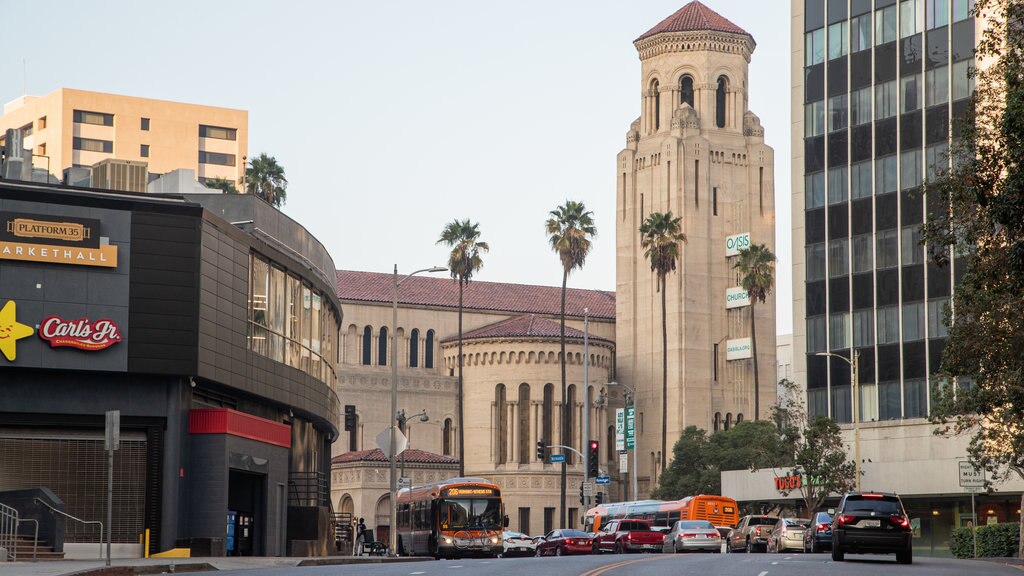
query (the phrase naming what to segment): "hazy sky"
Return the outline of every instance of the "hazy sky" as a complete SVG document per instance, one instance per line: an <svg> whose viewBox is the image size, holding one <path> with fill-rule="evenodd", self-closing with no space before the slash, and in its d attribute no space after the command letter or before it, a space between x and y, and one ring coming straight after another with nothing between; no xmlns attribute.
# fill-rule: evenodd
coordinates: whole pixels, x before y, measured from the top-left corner
<svg viewBox="0 0 1024 576"><path fill-rule="evenodd" d="M625 131L640 112L640 63L632 41L685 4L685 0L396 0L316 2L215 1L0 1L0 15L7 37L0 55L0 101L8 102L25 93L40 95L65 87L249 110L249 154L270 153L284 166L289 182L285 211L321 239L341 269L390 272L396 262L400 272L446 263L447 249L434 244L445 224L455 218L476 220L491 249L478 280L560 285L561 265L548 245L543 224L551 210L569 198L583 201L594 212L599 234L585 268L569 277L570 287L614 290L615 156L625 145ZM760 116L776 160L779 333L791 332L789 1L705 0L705 4L751 33L757 42L750 69L750 109Z"/></svg>

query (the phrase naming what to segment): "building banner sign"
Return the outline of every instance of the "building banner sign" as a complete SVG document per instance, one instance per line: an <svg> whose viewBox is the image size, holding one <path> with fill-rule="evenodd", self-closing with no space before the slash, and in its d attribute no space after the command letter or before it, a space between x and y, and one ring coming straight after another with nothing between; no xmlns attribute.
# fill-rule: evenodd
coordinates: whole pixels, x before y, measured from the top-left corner
<svg viewBox="0 0 1024 576"><path fill-rule="evenodd" d="M615 438L616 450L621 452L625 450L625 410L619 407L615 412Z"/></svg>
<svg viewBox="0 0 1024 576"><path fill-rule="evenodd" d="M738 339L727 340L726 344L727 350L726 357L727 361L746 359L752 358L752 345L751 338L742 338Z"/></svg>
<svg viewBox="0 0 1024 576"><path fill-rule="evenodd" d="M626 440L625 438L626 449L635 449L635 406L626 407L625 420L625 424Z"/></svg>
<svg viewBox="0 0 1024 576"><path fill-rule="evenodd" d="M728 257L738 255L741 250L749 248L751 241L749 232L739 234L726 237L725 245L726 251L725 256Z"/></svg>
<svg viewBox="0 0 1024 576"><path fill-rule="evenodd" d="M0 259L104 267L117 267L117 246L100 242L100 221L93 219L46 215L0 212Z"/></svg>
<svg viewBox="0 0 1024 576"><path fill-rule="evenodd" d="M751 302L749 297L749 293L741 287L734 287L726 289L726 309L730 309L750 306Z"/></svg>
<svg viewBox="0 0 1024 576"><path fill-rule="evenodd" d="M49 316L43 320L39 327L38 336L50 343L51 348L65 346L90 351L102 350L122 340L118 325L110 319L101 319L93 322L85 318L74 320L66 320L56 316Z"/></svg>

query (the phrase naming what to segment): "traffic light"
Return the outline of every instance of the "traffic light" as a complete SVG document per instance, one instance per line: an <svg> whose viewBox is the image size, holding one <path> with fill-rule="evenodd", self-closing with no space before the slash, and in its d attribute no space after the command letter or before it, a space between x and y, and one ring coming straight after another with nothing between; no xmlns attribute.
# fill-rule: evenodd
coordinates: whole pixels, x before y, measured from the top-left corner
<svg viewBox="0 0 1024 576"><path fill-rule="evenodd" d="M536 443L536 456L538 461L544 462L545 460L546 445L544 440L542 439Z"/></svg>
<svg viewBox="0 0 1024 576"><path fill-rule="evenodd" d="M344 405L344 431L353 431L356 427L356 405Z"/></svg>
<svg viewBox="0 0 1024 576"><path fill-rule="evenodd" d="M603 504L604 498L604 492L599 491L595 493L595 505L599 505Z"/></svg>
<svg viewBox="0 0 1024 576"><path fill-rule="evenodd" d="M584 483L582 482L580 483L579 494L579 501L581 505L585 505L584 487Z"/></svg>
<svg viewBox="0 0 1024 576"><path fill-rule="evenodd" d="M599 442L596 440L590 440L588 445L587 460L587 478L596 478L599 474Z"/></svg>

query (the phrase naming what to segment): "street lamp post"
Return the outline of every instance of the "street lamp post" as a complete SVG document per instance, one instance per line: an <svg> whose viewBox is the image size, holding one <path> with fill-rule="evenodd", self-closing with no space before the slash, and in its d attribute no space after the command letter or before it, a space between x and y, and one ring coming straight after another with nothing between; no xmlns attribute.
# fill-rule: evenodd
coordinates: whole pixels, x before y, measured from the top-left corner
<svg viewBox="0 0 1024 576"><path fill-rule="evenodd" d="M397 448L396 417L398 413L397 404L398 363L397 350L397 314L398 288L402 283L418 273L425 272L433 273L447 271L446 267L434 267L417 270L406 276L399 282L397 264L394 266L393 281L393 314L391 330L391 362L392 366L391 389L391 407L389 419L390 433L390 478L389 491L390 507L389 546L389 556L397 556L397 476L397 463L396 454Z"/></svg>
<svg viewBox="0 0 1024 576"><path fill-rule="evenodd" d="M852 359L832 352L819 352L815 354L821 356L825 356L838 358L849 364L851 368L852 390L854 399L853 406L854 442L855 450L855 485L856 491L861 492L861 465L859 435L859 407L860 401L858 375L859 352L856 348L852 348Z"/></svg>
<svg viewBox="0 0 1024 576"><path fill-rule="evenodd" d="M638 500L638 485L637 454L638 450L636 444L636 439L634 433L633 462L631 474L633 499ZM628 400L625 405L626 410L632 404L635 411L636 393L635 389L623 383L614 381L608 383L607 386L610 387L619 385L626 389L626 395Z"/></svg>

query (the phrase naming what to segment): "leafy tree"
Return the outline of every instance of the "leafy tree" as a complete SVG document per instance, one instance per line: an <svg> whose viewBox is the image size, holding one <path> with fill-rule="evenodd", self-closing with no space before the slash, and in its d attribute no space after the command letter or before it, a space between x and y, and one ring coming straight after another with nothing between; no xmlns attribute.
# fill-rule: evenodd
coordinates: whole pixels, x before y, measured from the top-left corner
<svg viewBox="0 0 1024 576"><path fill-rule="evenodd" d="M751 303L750 309L751 337L754 379L755 420L760 419L759 403L760 399L759 388L759 377L757 344L755 324L755 310L758 303L764 304L767 297L771 292L773 286L775 255L763 244L754 244L748 248L741 250L734 265L741 275L741 284L748 293Z"/></svg>
<svg viewBox="0 0 1024 576"><path fill-rule="evenodd" d="M659 485L652 493L653 498L668 500L674 500L698 494L717 494L721 493L720 469L714 452L705 431L694 426L688 426L674 445L672 462L659 478Z"/></svg>
<svg viewBox="0 0 1024 576"><path fill-rule="evenodd" d="M206 179L204 186L208 188L221 190L224 194L239 194L239 191L231 180L216 178Z"/></svg>
<svg viewBox="0 0 1024 576"><path fill-rule="evenodd" d="M471 223L469 219L460 221L456 219L445 226L439 239L436 243L445 245L451 249L448 262L448 268L452 278L459 285L458 308L458 388L457 392L458 412L458 435L460 476L465 476L464 425L463 355L463 292L473 276L484 265L480 254L489 251L489 244L480 240L479 223Z"/></svg>
<svg viewBox="0 0 1024 576"><path fill-rule="evenodd" d="M718 455L718 466L723 471L748 469L753 470L789 465L793 462L795 445L779 433L778 429L772 422L765 420L745 421L737 423L728 430L716 433L711 436L711 446Z"/></svg>
<svg viewBox="0 0 1024 576"><path fill-rule="evenodd" d="M567 200L564 204L549 213L549 218L545 224L551 247L559 256L563 269L561 297L560 332L561 386L562 413L561 442L567 445L569 437L566 375L565 328L567 279L572 270L582 268L593 244L591 240L597 233L592 212L587 210L583 202ZM560 525L567 526L565 508L567 475L565 462L561 469Z"/></svg>
<svg viewBox="0 0 1024 576"><path fill-rule="evenodd" d="M269 156L265 153L261 153L260 155L249 160L243 181L247 193L256 195L278 208L285 203L286 197L287 181L284 170L277 161L275 157Z"/></svg>
<svg viewBox="0 0 1024 576"><path fill-rule="evenodd" d="M675 271L680 255L680 244L686 241L686 236L681 230L681 217L673 217L672 211L666 213L652 212L645 220L639 230L644 253L657 277L657 288L661 295L662 357L662 394L661 401L662 407L661 422L662 426L661 465L664 471L667 454L667 343L666 278L668 273Z"/></svg>
<svg viewBox="0 0 1024 576"><path fill-rule="evenodd" d="M977 61L987 65L977 75L977 87L965 118L960 123L951 151L952 167L929 181L925 192L930 213L922 231L933 261L944 266L952 260L959 279L952 299L952 316L947 308L948 340L942 358L942 373L957 385L939 386L933 393L930 420L939 425L936 433L946 435L964 434L970 437L968 452L973 462L989 471L992 482L1024 476L1024 357L1024 250L1024 28L1024 3L995 0L976 0L975 16L986 21L976 52ZM1020 520L1020 533L1024 536L1024 514ZM1020 545L1018 555L1024 555L1024 545Z"/></svg>

